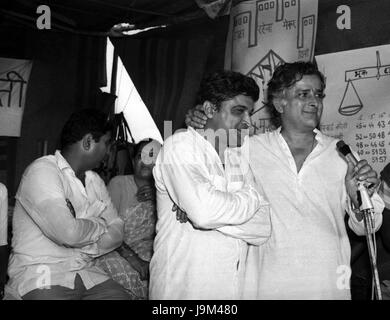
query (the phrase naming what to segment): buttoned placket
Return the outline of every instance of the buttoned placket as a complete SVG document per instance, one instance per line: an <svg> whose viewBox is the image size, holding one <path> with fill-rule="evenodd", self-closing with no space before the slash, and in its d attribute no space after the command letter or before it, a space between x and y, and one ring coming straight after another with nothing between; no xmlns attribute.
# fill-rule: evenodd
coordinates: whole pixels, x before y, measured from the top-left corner
<svg viewBox="0 0 390 320"><path fill-rule="evenodd" d="M224 151L223 156L225 167L224 167L220 158L215 148L206 140L201 142L205 143L205 147L210 149L211 153L215 159L216 163L216 169L223 175L224 179L224 191L230 192L229 187L229 183L230 183L229 179L230 177L228 173L230 169L230 162L228 159L230 153L228 147ZM234 282L235 294L237 295L239 291L239 272L242 267L241 259L243 255L243 249L244 243L240 243L240 241L236 241L235 244L238 258L235 262L235 267ZM205 139L199 135L197 138Z"/></svg>
<svg viewBox="0 0 390 320"><path fill-rule="evenodd" d="M286 141L283 137L279 131L278 137L279 143L283 154L286 158L291 172L294 176L295 183L294 188L295 194L298 201L302 203L304 199L302 192L303 182L303 177L307 169L308 165L318 153L318 149L320 142L316 131L314 131L317 144L306 158L303 163L301 168L299 172L298 172L296 164L294 158L290 149Z"/></svg>

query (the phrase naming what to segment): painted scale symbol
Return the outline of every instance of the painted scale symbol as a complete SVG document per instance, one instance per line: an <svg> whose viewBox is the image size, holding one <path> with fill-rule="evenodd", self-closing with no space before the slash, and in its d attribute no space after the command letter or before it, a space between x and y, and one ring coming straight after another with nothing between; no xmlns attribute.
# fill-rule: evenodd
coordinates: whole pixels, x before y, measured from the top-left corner
<svg viewBox="0 0 390 320"><path fill-rule="evenodd" d="M375 78L378 80L383 76L390 76L390 65L381 65L380 55L379 51L376 51L377 65L373 67L364 67L345 71L345 80L347 83L338 111L341 115L348 116L352 116L358 113L362 109L364 105L352 81L354 81L371 78Z"/></svg>

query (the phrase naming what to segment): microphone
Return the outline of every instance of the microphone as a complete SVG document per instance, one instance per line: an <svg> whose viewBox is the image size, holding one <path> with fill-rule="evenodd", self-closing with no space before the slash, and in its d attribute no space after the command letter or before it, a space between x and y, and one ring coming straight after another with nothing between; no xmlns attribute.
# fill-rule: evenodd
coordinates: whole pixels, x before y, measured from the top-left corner
<svg viewBox="0 0 390 320"><path fill-rule="evenodd" d="M358 182L358 199L360 207L360 210L369 210L374 209L371 199L365 186L362 182ZM337 142L336 146L340 153L345 157L348 162L355 166L358 162L358 161L351 151L350 147L342 140L341 140Z"/></svg>
<svg viewBox="0 0 390 320"><path fill-rule="evenodd" d="M354 155L352 153L350 148L343 140L339 140L336 145L337 148L343 155L347 160L349 162L353 165L356 166L356 165L358 162L358 161Z"/></svg>
<svg viewBox="0 0 390 320"><path fill-rule="evenodd" d="M375 226L374 207L368 193L367 189L364 184L365 183L358 181L358 190L357 192L360 212L363 214L368 250L371 267L373 275L373 286L375 290L376 296L378 300L382 300L382 295L379 276L377 265L377 254L375 232ZM343 140L339 140L336 145L340 153L342 153L348 162L355 165L359 162L352 153L348 145L345 144Z"/></svg>

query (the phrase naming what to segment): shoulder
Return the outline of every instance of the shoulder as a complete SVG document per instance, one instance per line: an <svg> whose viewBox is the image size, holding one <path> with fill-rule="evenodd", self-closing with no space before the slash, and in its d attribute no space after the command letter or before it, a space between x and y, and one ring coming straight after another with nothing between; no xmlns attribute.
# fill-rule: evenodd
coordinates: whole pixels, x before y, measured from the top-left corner
<svg viewBox="0 0 390 320"><path fill-rule="evenodd" d="M276 131L272 131L263 133L256 134L254 135L249 138L249 144L254 145L267 145L269 144L277 138L278 132Z"/></svg>
<svg viewBox="0 0 390 320"><path fill-rule="evenodd" d="M175 165L188 166L197 165L204 162L204 156L209 150L208 142L198 133L191 129L186 129L188 130L177 133L165 140L164 144L157 158L156 165L156 169L162 165Z"/></svg>
<svg viewBox="0 0 390 320"><path fill-rule="evenodd" d="M327 135L318 130L316 132L319 137L325 145L328 145L332 144L336 145L336 143L340 140L333 137Z"/></svg>
<svg viewBox="0 0 390 320"><path fill-rule="evenodd" d="M185 147L188 143L194 139L194 135L193 132L188 129L180 129L180 130L176 132L165 140L162 149L165 150L175 149L177 147Z"/></svg>
<svg viewBox="0 0 390 320"><path fill-rule="evenodd" d="M37 176L35 175L41 176L41 178L54 175L58 175L60 171L55 158L53 155L48 155L50 156L45 156L37 159L30 164L26 169L23 175L23 178Z"/></svg>
<svg viewBox="0 0 390 320"><path fill-rule="evenodd" d="M334 153L337 153L337 149L336 145L339 140L339 139L329 136L325 134L318 130L319 131L316 131L318 137L318 141L323 145L324 149L332 151L334 151Z"/></svg>
<svg viewBox="0 0 390 320"><path fill-rule="evenodd" d="M24 172L17 192L17 197L21 196L41 200L46 199L50 193L50 196L56 193L58 190L63 188L63 175L58 165L54 156L46 156L36 160L29 165Z"/></svg>
<svg viewBox="0 0 390 320"><path fill-rule="evenodd" d="M199 140L200 136L197 136L197 133L193 130L183 129L183 131L177 132L165 140L161 150L158 157L173 155L181 156L188 153L193 153L199 144Z"/></svg>

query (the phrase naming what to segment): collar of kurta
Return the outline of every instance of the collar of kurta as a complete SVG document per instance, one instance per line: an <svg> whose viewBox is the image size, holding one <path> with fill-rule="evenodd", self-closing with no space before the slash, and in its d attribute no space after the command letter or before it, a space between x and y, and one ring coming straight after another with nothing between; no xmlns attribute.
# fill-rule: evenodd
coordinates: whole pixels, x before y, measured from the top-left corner
<svg viewBox="0 0 390 320"><path fill-rule="evenodd" d="M196 139L202 139L199 141L204 141L208 143L214 150L214 148L210 142L206 139L195 129L191 127L188 127L188 131L189 131L194 135ZM245 136L244 139L244 141L241 147L227 147L226 150L231 149L229 150L234 150L242 148L242 146L246 145L248 141L249 137L250 136ZM207 130L201 129L199 130L203 130L205 131Z"/></svg>
<svg viewBox="0 0 390 320"><path fill-rule="evenodd" d="M63 170L68 168L72 170L73 172L73 170L70 165L62 155L59 149L55 151L55 156L57 164L60 170Z"/></svg>
<svg viewBox="0 0 390 320"><path fill-rule="evenodd" d="M312 130L315 134L315 138L317 141L317 143L323 145L324 143L324 136L325 136L321 131L316 128ZM277 128L276 131L280 137L281 135L281 131L282 127L281 126Z"/></svg>
<svg viewBox="0 0 390 320"><path fill-rule="evenodd" d="M56 150L55 155L56 161L59 168L62 171L66 170L70 170L73 174L75 176L76 176L74 170L62 155L60 151L61 150ZM88 169L85 173L86 184L89 182L93 175L93 171L89 170Z"/></svg>

